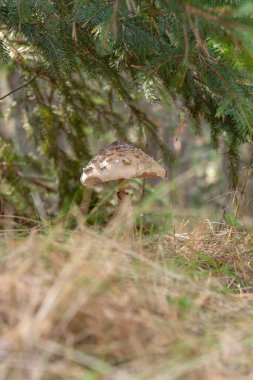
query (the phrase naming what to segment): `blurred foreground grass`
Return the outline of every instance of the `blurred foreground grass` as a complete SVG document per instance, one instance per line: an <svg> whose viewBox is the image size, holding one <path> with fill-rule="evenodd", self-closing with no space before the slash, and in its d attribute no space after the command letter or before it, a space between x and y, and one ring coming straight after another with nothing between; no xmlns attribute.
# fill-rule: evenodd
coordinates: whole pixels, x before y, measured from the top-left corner
<svg viewBox="0 0 253 380"><path fill-rule="evenodd" d="M253 234L231 227L217 231L208 220L200 220L189 227L175 226L170 232L160 235L147 236L138 234L134 239L122 239L105 230L99 231L87 226L79 219L74 231L68 231L63 226L47 227L41 232L34 228L28 237L5 236L1 239L0 316L0 379L26 379L37 380L73 379L83 380L116 379L138 380L151 379L207 379L211 380L232 379L252 379L253 367Z"/></svg>

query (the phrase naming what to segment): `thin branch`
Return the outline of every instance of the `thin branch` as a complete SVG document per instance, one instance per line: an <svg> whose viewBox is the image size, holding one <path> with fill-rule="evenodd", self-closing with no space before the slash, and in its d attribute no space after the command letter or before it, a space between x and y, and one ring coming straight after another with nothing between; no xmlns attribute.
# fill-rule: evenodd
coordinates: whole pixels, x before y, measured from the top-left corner
<svg viewBox="0 0 253 380"><path fill-rule="evenodd" d="M55 190L51 187L43 182L43 181L36 177L29 175L26 174L18 170L17 172L18 176L27 180L39 186L44 188L45 189L49 192L55 192Z"/></svg>
<svg viewBox="0 0 253 380"><path fill-rule="evenodd" d="M189 66L188 61L189 55L190 45L188 37L187 24L186 20L186 16L184 13L183 18L183 31L185 43L185 51L184 62L186 66L184 71L180 82L179 87L182 87L184 83L185 79Z"/></svg>
<svg viewBox="0 0 253 380"><path fill-rule="evenodd" d="M241 22L234 21L233 19L227 19L223 17L213 13L213 9L209 8L205 10L200 9L193 6L188 3L184 6L190 14L196 15L205 19L208 21L215 22L215 23L221 25L219 26L239 27L247 29L247 30L252 28L252 26L250 25L245 24Z"/></svg>
<svg viewBox="0 0 253 380"><path fill-rule="evenodd" d="M36 75L27 82L13 90L5 95L1 97L0 96L0 101L4 99L10 95L23 88L27 86L28 85L37 78L41 75L45 73L48 70L41 72L40 73Z"/></svg>

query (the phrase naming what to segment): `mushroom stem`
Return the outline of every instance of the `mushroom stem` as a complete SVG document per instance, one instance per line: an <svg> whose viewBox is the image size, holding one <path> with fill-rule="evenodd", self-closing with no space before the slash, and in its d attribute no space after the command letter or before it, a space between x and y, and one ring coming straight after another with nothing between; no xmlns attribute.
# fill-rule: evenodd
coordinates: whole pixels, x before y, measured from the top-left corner
<svg viewBox="0 0 253 380"><path fill-rule="evenodd" d="M123 203L124 202L125 204L125 200L128 200L128 203L132 204L131 203L132 191L126 184L120 188L117 192L117 199L119 204ZM120 184L124 182L123 180L119 180L119 182Z"/></svg>
<svg viewBox="0 0 253 380"><path fill-rule="evenodd" d="M120 189L117 193L117 199L119 204L123 203L127 197L130 201L131 204L131 195L132 195L130 191L132 190L124 189Z"/></svg>
<svg viewBox="0 0 253 380"><path fill-rule="evenodd" d="M133 237L133 220L134 222L132 204L131 200L132 196L132 189L128 187L122 185L122 187L118 190L117 194L118 206L113 216L106 229L107 232L112 233L116 236L118 235L123 239L128 239ZM122 182L124 181L120 181L120 183Z"/></svg>

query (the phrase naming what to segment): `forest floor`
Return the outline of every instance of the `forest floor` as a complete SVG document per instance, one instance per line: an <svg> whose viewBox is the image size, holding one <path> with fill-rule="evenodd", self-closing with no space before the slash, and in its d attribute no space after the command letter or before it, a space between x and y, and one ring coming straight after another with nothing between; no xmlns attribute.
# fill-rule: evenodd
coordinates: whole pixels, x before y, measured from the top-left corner
<svg viewBox="0 0 253 380"><path fill-rule="evenodd" d="M246 231L227 228L217 231L209 221L200 221L191 229L174 228L173 233L148 237L138 236L133 240L110 236L105 232L99 232L80 224L75 230L69 231L60 226L40 230L35 229L26 237L3 236L0 243L1 270L0 285L0 380L12 379L45 380L65 379L92 380L104 379L131 380L163 380L186 379L198 380L253 379L253 235Z"/></svg>

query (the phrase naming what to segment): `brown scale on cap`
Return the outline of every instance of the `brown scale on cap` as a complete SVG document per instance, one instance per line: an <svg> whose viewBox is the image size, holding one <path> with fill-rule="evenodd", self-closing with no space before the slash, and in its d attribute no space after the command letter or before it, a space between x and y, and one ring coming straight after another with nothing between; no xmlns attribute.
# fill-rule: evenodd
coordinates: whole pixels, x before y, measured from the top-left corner
<svg viewBox="0 0 253 380"><path fill-rule="evenodd" d="M91 187L99 183L111 181L120 181L132 178L164 178L167 174L164 168L152 158L141 150L136 148L131 145L117 141L115 141L107 147L99 152L87 165L83 170L81 177L81 183L85 186Z"/></svg>

